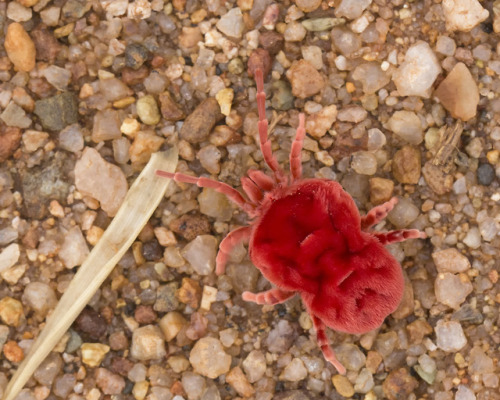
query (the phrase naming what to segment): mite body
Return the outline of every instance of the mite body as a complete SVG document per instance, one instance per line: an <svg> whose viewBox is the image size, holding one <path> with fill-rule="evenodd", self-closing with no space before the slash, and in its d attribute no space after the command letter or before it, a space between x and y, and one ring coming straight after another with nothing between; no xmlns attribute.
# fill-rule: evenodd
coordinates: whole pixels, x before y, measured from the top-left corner
<svg viewBox="0 0 500 400"><path fill-rule="evenodd" d="M400 264L383 246L413 238L424 238L425 234L416 230L400 230L385 232L372 232L370 228L384 219L397 202L396 198L374 208L365 216L361 216L352 198L337 182L323 179L302 179L301 152L305 131L303 113L299 117L299 124L290 154L290 176L286 175L273 156L268 135L268 123L265 117L265 97L262 71L257 69L255 76L257 87L258 122L260 145L265 161L272 171L272 177L259 170L249 170L247 177L240 178L246 198L229 185L206 178L198 178L182 174L157 171L158 175L179 181L196 184L201 187L209 187L224 194L244 210L251 218L250 224L230 232L221 242L216 261L216 274L223 274L230 252L240 242L248 243L250 260L275 287L265 292L259 293L243 292L243 299L261 304L276 304L284 302L296 294L300 295L316 329L318 343L326 359L333 364L340 373L345 374L345 369L337 359L327 340L325 327L352 334L364 333L379 327L387 316L397 308L403 296L404 280Z"/></svg>

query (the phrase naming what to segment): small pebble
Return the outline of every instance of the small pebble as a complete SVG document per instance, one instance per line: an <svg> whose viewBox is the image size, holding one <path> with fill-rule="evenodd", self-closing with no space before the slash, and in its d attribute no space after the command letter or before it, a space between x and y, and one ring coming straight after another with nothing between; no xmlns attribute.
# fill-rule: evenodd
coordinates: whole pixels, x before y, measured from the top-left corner
<svg viewBox="0 0 500 400"><path fill-rule="evenodd" d="M349 398L353 396L355 392L354 393L354 388L351 382L345 376L341 375L334 375L332 378L332 382L335 388L340 395L344 397Z"/></svg>
<svg viewBox="0 0 500 400"><path fill-rule="evenodd" d="M477 175L478 183L485 186L489 186L492 183L496 176L494 168L489 164L485 163L486 164L481 164L477 170Z"/></svg>
<svg viewBox="0 0 500 400"><path fill-rule="evenodd" d="M244 27L243 15L240 8L236 7L230 10L220 18L216 25L217 29L227 36L238 39L242 38Z"/></svg>
<svg viewBox="0 0 500 400"><path fill-rule="evenodd" d="M190 143L199 143L207 139L213 127L223 116L220 110L220 107L216 99L212 98L208 98L198 105L192 113L185 120L180 131L179 136Z"/></svg>
<svg viewBox="0 0 500 400"><path fill-rule="evenodd" d="M332 126L335 121L337 117L337 108L335 105L331 105L321 109L321 110L308 116L305 125L307 133L316 138L323 137Z"/></svg>
<svg viewBox="0 0 500 400"><path fill-rule="evenodd" d="M442 5L446 23L446 29L449 31L453 31L457 30L465 32L471 31L476 26L488 18L489 12L481 6L481 3L477 0L443 0Z"/></svg>
<svg viewBox="0 0 500 400"><path fill-rule="evenodd" d="M98 111L94 116L92 133L92 142L99 143L103 141L117 139L121 137L121 133L120 128L121 124L120 115L116 110L107 109L102 111Z"/></svg>
<svg viewBox="0 0 500 400"><path fill-rule="evenodd" d="M467 66L463 63L459 62L453 68L444 80L439 85L434 94L440 101L443 107L455 118L459 118L466 121L476 116L479 99L479 93L477 85Z"/></svg>
<svg viewBox="0 0 500 400"><path fill-rule="evenodd" d="M438 274L435 281L435 291L436 299L441 303L455 309L458 309L460 305L464 302L467 296L472 292L473 288L471 283L466 275L458 275L446 272Z"/></svg>
<svg viewBox="0 0 500 400"><path fill-rule="evenodd" d="M38 117L44 128L53 131L61 131L67 126L78 122L78 102L76 96L71 92L67 91L48 98L36 101L34 112Z"/></svg>
<svg viewBox="0 0 500 400"><path fill-rule="evenodd" d="M354 69L352 76L354 80L360 81L363 87L363 92L366 94L373 94L377 92L384 87L390 82L391 78L389 74L381 69L381 64L374 62L370 62L361 64ZM338 61L342 63L344 62L344 57Z"/></svg>
<svg viewBox="0 0 500 400"><path fill-rule="evenodd" d="M110 347L104 344L98 343L83 343L81 346L82 362L90 367L96 367L100 365L104 358L106 354L110 351Z"/></svg>
<svg viewBox="0 0 500 400"><path fill-rule="evenodd" d="M141 131L137 133L132 144L129 149L130 160L134 163L140 164L144 164L148 162L152 154L160 149L164 142L164 138L158 136L151 131Z"/></svg>
<svg viewBox="0 0 500 400"><path fill-rule="evenodd" d="M163 316L159 322L159 326L163 333L167 342L169 342L175 338L180 331L187 323L186 319L178 312L172 311Z"/></svg>
<svg viewBox="0 0 500 400"><path fill-rule="evenodd" d="M153 325L148 325L146 326L135 329L133 333L130 351L132 357L140 361L153 360L157 360L165 357L166 353L164 336L159 328Z"/></svg>
<svg viewBox="0 0 500 400"><path fill-rule="evenodd" d="M12 127L23 128L27 128L31 125L32 121L26 114L26 112L19 106L12 101L11 101L1 114L0 113L0 118L7 126Z"/></svg>
<svg viewBox="0 0 500 400"><path fill-rule="evenodd" d="M361 16L362 12L372 3L372 0L342 0L338 6L335 11L335 15L341 17L345 17L349 19L355 19Z"/></svg>
<svg viewBox="0 0 500 400"><path fill-rule="evenodd" d="M205 379L201 376L192 372L185 372L182 376L181 383L182 381L182 386L187 395L188 399L197 399L201 398L206 387Z"/></svg>
<svg viewBox="0 0 500 400"><path fill-rule="evenodd" d="M442 320L439 320L436 325L435 330L437 342L436 343L439 348L446 352L456 352L460 350L467 344L467 340L464 334L462 327L460 323L456 321L450 321L446 322Z"/></svg>
<svg viewBox="0 0 500 400"><path fill-rule="evenodd" d="M127 45L125 51L125 62L126 66L134 70L138 70L148 59L150 54L146 47L141 44L137 43L132 43Z"/></svg>
<svg viewBox="0 0 500 400"><path fill-rule="evenodd" d="M476 400L476 396L472 390L466 386L462 384L458 386L458 389L455 394L455 399L453 400Z"/></svg>
<svg viewBox="0 0 500 400"><path fill-rule="evenodd" d="M98 368L95 372L95 380L97 387L99 387L104 394L109 395L120 395L125 387L125 379L119 375L115 374L104 368Z"/></svg>
<svg viewBox="0 0 500 400"><path fill-rule="evenodd" d="M419 117L413 112L404 110L402 111L396 111L391 117L387 123L387 128L389 129L397 136L401 139L413 145L418 145L423 141L424 137L422 125Z"/></svg>
<svg viewBox="0 0 500 400"><path fill-rule="evenodd" d="M443 250L432 253L432 257L438 271L441 272L445 272L458 273L467 271L471 268L471 264L468 258L462 254L455 248L451 248Z"/></svg>
<svg viewBox="0 0 500 400"><path fill-rule="evenodd" d="M324 80L321 74L308 62L304 60L300 60L293 63L291 67L287 71L286 75L290 82L292 87L292 91L293 95L299 98L304 99L320 92L324 87Z"/></svg>
<svg viewBox="0 0 500 400"><path fill-rule="evenodd" d="M191 308L196 309L198 308L201 297L202 292L198 282L188 277L182 279L182 283L176 294L177 299L182 303L189 305Z"/></svg>
<svg viewBox="0 0 500 400"><path fill-rule="evenodd" d="M9 296L4 296L0 301L0 318L6 325L11 326L17 327L21 322L24 318L24 310L21 302Z"/></svg>
<svg viewBox="0 0 500 400"><path fill-rule="evenodd" d="M4 47L10 60L16 67L18 69L22 71L28 72L34 69L36 61L35 62L36 53L35 46L32 40L21 24L17 22L14 22L9 25L5 36Z"/></svg>
<svg viewBox="0 0 500 400"><path fill-rule="evenodd" d="M368 114L366 110L360 106L355 105L351 105L342 108L337 115L337 119L341 121L348 122L357 123L361 122L365 120Z"/></svg>
<svg viewBox="0 0 500 400"><path fill-rule="evenodd" d="M16 363L17 363L21 362L24 358L24 353L23 351L15 341L9 341L7 342L6 342L3 348L3 353L6 359L11 362Z"/></svg>
<svg viewBox="0 0 500 400"><path fill-rule="evenodd" d="M65 234L64 241L59 252L59 256L67 269L71 269L82 264L85 260L89 254L89 250L87 244L79 227L76 226L72 228Z"/></svg>
<svg viewBox="0 0 500 400"><path fill-rule="evenodd" d="M303 362L300 358L294 358L284 369L282 373L280 374L279 378L286 381L297 382L306 378L308 374Z"/></svg>
<svg viewBox="0 0 500 400"><path fill-rule="evenodd" d="M41 282L29 282L25 287L24 292L22 298L23 302L36 312L39 316L45 317L49 311L55 308L57 304L57 299L56 295L54 291L50 286L45 283Z"/></svg>
<svg viewBox="0 0 500 400"><path fill-rule="evenodd" d="M369 182L370 188L370 200L372 204L376 205L381 204L385 202L390 200L393 194L394 186L394 182L388 179L376 177L370 178Z"/></svg>
<svg viewBox="0 0 500 400"><path fill-rule="evenodd" d="M167 312L176 310L179 306L179 302L175 294L179 287L179 284L176 282L171 282L167 284L160 286L156 291L156 300L153 309L159 312Z"/></svg>
<svg viewBox="0 0 500 400"><path fill-rule="evenodd" d="M252 350L245 359L242 364L242 366L249 381L249 382L253 383L258 381L263 377L265 373L267 368L266 361L264 354L259 350Z"/></svg>
<svg viewBox="0 0 500 400"><path fill-rule="evenodd" d="M76 163L74 172L75 174L75 185L79 191L96 199L100 202L102 209L111 216L114 216L118 210L128 190L128 185L124 174L120 168L105 161L101 156L98 151L93 148L86 147L83 152L82 157Z"/></svg>
<svg viewBox="0 0 500 400"><path fill-rule="evenodd" d="M399 182L405 184L417 184L421 175L421 156L419 148L412 146L404 146L394 154L392 167L394 178Z"/></svg>
<svg viewBox="0 0 500 400"><path fill-rule="evenodd" d="M397 69L392 78L396 86L398 91L401 96L420 96L426 98L430 97L432 86L437 77L441 71L441 67L437 58L430 47L426 42L420 41L408 48L405 57L405 62Z"/></svg>
<svg viewBox="0 0 500 400"><path fill-rule="evenodd" d="M417 388L418 384L417 380L410 374L406 368L402 368L400 369L391 371L384 381L382 386L384 394L390 400L397 400L401 399L406 398Z"/></svg>
<svg viewBox="0 0 500 400"><path fill-rule="evenodd" d="M208 275L215 269L215 258L217 251L218 242L214 236L206 235L201 235L186 245L180 254L187 260L196 272L201 275Z"/></svg>
<svg viewBox="0 0 500 400"><path fill-rule="evenodd" d="M2 249L0 253L0 272L7 270L15 265L19 259L20 255L20 248L17 243L13 243L8 246Z"/></svg>
<svg viewBox="0 0 500 400"><path fill-rule="evenodd" d="M148 95L142 97L137 100L136 105L137 113L142 122L148 125L155 125L159 123L161 118L159 109L155 99L152 95Z"/></svg>
<svg viewBox="0 0 500 400"><path fill-rule="evenodd" d="M220 341L217 339L210 337L206 337L199 339L193 347L190 354L189 360L194 369L195 372L203 376L213 379L215 379L221 375L229 372L231 363L231 356L226 354Z"/></svg>
<svg viewBox="0 0 500 400"><path fill-rule="evenodd" d="M236 366L238 367L233 368L230 372L226 374L226 382L233 387L233 388L239 395L247 398L255 394L255 390L249 382L247 378L243 372L240 367Z"/></svg>
<svg viewBox="0 0 500 400"><path fill-rule="evenodd" d="M360 151L353 154L351 162L351 166L356 173L363 175L374 175L377 170L377 162L376 158L373 153L364 151Z"/></svg>
<svg viewBox="0 0 500 400"><path fill-rule="evenodd" d="M446 56L453 56L455 52L456 48L456 44L454 40L448 36L443 35L438 37L436 44L435 50L439 53Z"/></svg>

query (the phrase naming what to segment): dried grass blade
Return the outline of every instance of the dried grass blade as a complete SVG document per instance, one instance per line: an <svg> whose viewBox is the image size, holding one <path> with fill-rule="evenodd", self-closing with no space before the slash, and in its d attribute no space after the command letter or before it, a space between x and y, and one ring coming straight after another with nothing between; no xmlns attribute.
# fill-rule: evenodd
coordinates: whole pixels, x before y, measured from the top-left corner
<svg viewBox="0 0 500 400"><path fill-rule="evenodd" d="M28 354L10 381L4 393L3 400L12 400L17 396L33 373L59 341L94 294L111 272L116 264L131 245L156 209L164 195L170 180L158 177L154 172L158 169L174 172L176 168L178 159L178 152L175 147L166 152L153 154L150 160L129 190L125 199L118 212L69 285Z"/></svg>

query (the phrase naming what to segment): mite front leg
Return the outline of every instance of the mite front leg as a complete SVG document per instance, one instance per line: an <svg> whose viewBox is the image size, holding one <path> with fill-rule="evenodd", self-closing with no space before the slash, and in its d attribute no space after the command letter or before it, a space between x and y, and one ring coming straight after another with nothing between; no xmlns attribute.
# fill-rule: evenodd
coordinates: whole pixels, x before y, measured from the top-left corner
<svg viewBox="0 0 500 400"><path fill-rule="evenodd" d="M338 361L333 350L330 346L326 335L324 323L316 316L312 316L314 326L316 330L317 340L318 344L320 347L326 360L330 362L337 370L340 374L345 375L346 371L345 367Z"/></svg>
<svg viewBox="0 0 500 400"><path fill-rule="evenodd" d="M230 232L221 242L219 247L219 251L216 258L216 274L219 275L225 272L226 265L229 258L231 252L234 248L237 245L241 242L248 243L251 235L251 226L244 226L236 229Z"/></svg>
<svg viewBox="0 0 500 400"><path fill-rule="evenodd" d="M394 207L397 204L398 200L395 196L391 200L373 208L369 211L367 215L361 218L361 230L365 231L374 225L378 223L383 220Z"/></svg>
<svg viewBox="0 0 500 400"><path fill-rule="evenodd" d="M424 239L428 236L425 233L415 229L408 230L397 230L386 232L376 232L372 233L383 245L387 245L393 243L401 242L410 239L414 239L419 238Z"/></svg>
<svg viewBox="0 0 500 400"><path fill-rule="evenodd" d="M284 290L278 288L274 288L267 291L259 293L243 292L242 296L243 300L256 303L262 305L273 305L282 303L286 301L295 295L295 292L284 291Z"/></svg>

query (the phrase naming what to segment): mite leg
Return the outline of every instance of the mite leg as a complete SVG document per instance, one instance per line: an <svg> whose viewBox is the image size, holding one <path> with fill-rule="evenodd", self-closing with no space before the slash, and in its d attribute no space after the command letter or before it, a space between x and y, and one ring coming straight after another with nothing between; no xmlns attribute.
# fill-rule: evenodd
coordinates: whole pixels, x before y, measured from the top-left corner
<svg viewBox="0 0 500 400"><path fill-rule="evenodd" d="M170 173L166 171L156 170L156 175L163 177L172 179L177 182L181 182L195 184L200 187L205 187L214 189L214 190L227 196L228 198L239 206L250 215L255 215L255 210L254 206L247 202L238 191L227 184L203 177L199 178L180 173Z"/></svg>
<svg viewBox="0 0 500 400"><path fill-rule="evenodd" d="M234 247L241 242L248 243L249 239L251 235L251 227L245 226L236 229L230 232L221 242L219 247L219 251L216 258L216 274L219 275L224 273L229 256Z"/></svg>
<svg viewBox="0 0 500 400"><path fill-rule="evenodd" d="M302 174L301 155L301 152L305 135L305 118L302 112L299 116L299 125L296 132L295 138L292 144L290 155L290 170L292 178L292 182L300 179Z"/></svg>
<svg viewBox="0 0 500 400"><path fill-rule="evenodd" d="M386 232L373 232L372 234L384 245L399 242L406 241L404 240L419 238L424 239L428 236L425 233L415 229L408 230L397 230Z"/></svg>
<svg viewBox="0 0 500 400"><path fill-rule="evenodd" d="M333 350L329 345L325 330L325 326L323 322L316 316L312 316L314 326L316 330L318 344L320 347L326 360L330 362L337 370L340 374L345 375L346 371L344 366L337 359Z"/></svg>
<svg viewBox="0 0 500 400"><path fill-rule="evenodd" d="M271 143L268 139L268 122L265 116L265 104L264 81L262 69L257 69L255 72L255 79L257 87L257 103L259 119L258 127L261 150L265 161L273 172L278 182L285 182L286 178L275 157L273 156L271 148Z"/></svg>
<svg viewBox="0 0 500 400"><path fill-rule="evenodd" d="M274 188L275 184L274 180L263 172L259 170L251 169L247 171L247 173L250 179L263 191L270 191Z"/></svg>
<svg viewBox="0 0 500 400"><path fill-rule="evenodd" d="M367 215L361 218L361 230L365 231L374 225L375 225L385 218L392 209L397 204L398 200L395 196L391 200L373 208L369 211Z"/></svg>
<svg viewBox="0 0 500 400"><path fill-rule="evenodd" d="M295 292L286 291L278 288L274 288L267 291L259 293L252 293L247 291L242 294L243 300L263 305L273 305L282 303L286 301L295 295Z"/></svg>
<svg viewBox="0 0 500 400"><path fill-rule="evenodd" d="M248 177L243 177L240 179L242 186L242 188L244 192L252 203L256 204L256 205L260 203L263 197L263 194L261 190L255 182Z"/></svg>

